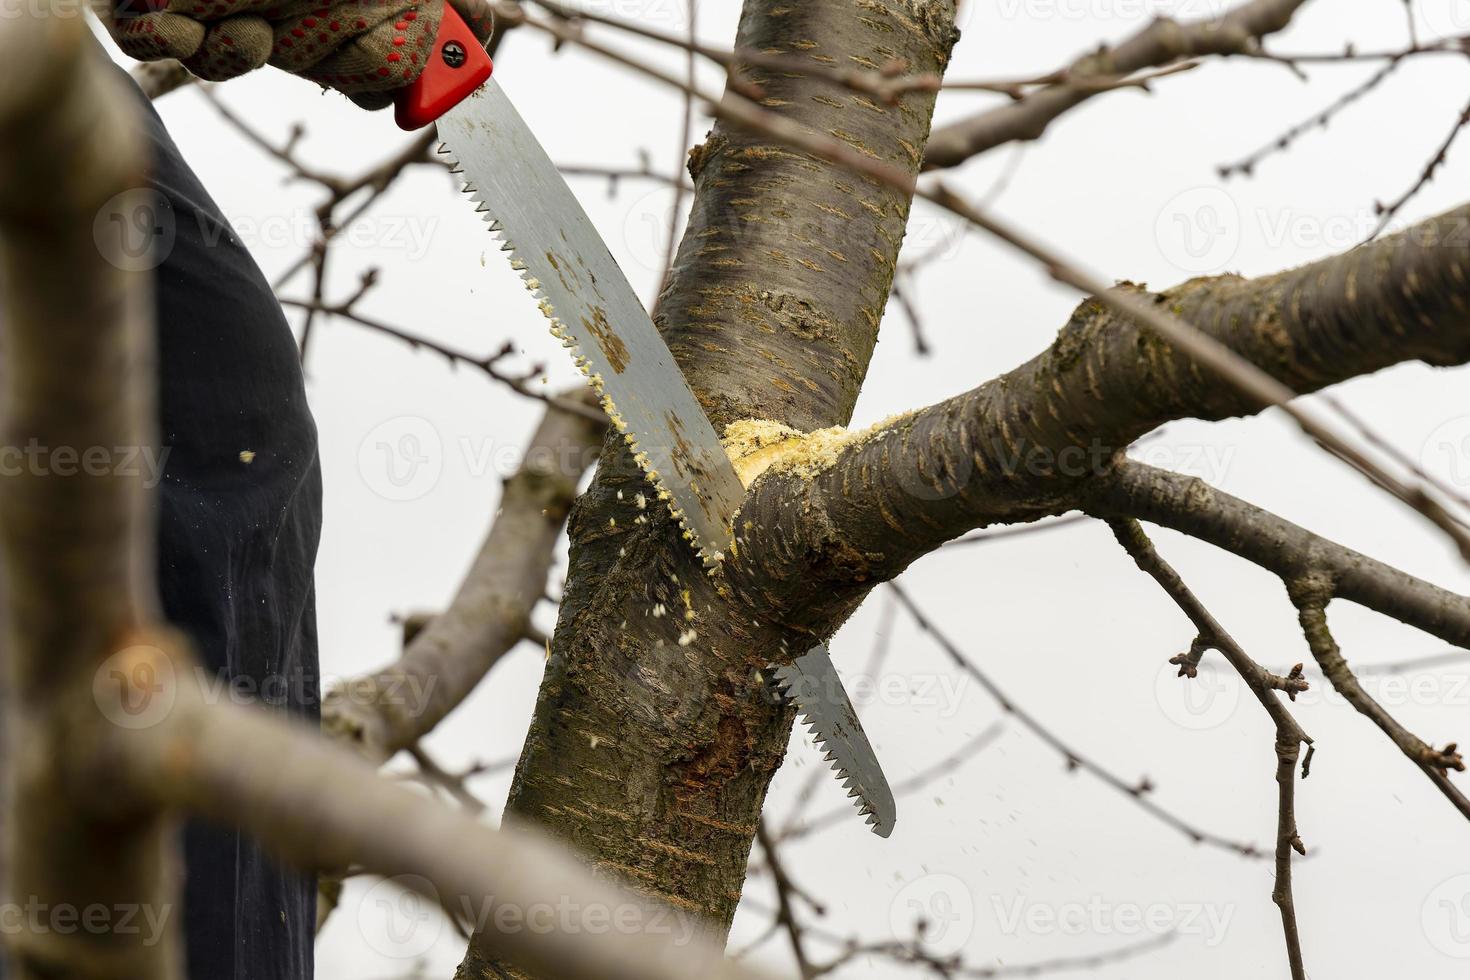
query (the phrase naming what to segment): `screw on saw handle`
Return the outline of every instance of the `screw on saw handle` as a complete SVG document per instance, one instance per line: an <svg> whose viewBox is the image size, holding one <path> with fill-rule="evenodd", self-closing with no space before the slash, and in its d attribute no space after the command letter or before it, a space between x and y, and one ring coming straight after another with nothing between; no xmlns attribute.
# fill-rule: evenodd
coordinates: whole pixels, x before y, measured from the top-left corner
<svg viewBox="0 0 1470 980"><path fill-rule="evenodd" d="M427 126L479 88L492 75L493 63L480 42L459 14L446 2L440 27L428 57L428 64L418 78L395 98L395 120L400 128L411 131Z"/></svg>

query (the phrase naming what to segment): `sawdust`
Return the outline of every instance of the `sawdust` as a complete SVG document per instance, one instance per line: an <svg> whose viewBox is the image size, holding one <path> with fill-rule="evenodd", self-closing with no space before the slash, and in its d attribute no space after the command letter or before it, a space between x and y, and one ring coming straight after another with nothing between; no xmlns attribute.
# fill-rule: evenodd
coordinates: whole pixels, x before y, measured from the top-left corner
<svg viewBox="0 0 1470 980"><path fill-rule="evenodd" d="M766 470L789 473L807 480L834 465L844 451L889 434L895 422L908 416L898 415L886 419L867 429L853 430L836 426L805 433L781 423L763 419L742 419L727 425L722 442L742 483L748 489Z"/></svg>

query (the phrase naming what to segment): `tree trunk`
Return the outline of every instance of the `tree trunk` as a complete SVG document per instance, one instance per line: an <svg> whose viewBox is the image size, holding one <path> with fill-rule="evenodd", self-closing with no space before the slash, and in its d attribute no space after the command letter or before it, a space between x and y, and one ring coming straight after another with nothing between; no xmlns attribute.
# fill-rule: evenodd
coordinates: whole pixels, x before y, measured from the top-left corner
<svg viewBox="0 0 1470 980"><path fill-rule="evenodd" d="M674 931L692 924L723 938L734 916L768 783L783 759L794 718L765 698L757 671L800 654L839 623L844 611L805 631L782 625L757 603L734 598L719 576L706 576L616 438L605 447L598 478L573 512L570 575L550 658L507 807L511 818L538 822L578 846L590 862L678 913ZM739 419L767 418L805 431L848 422L873 350L912 202L905 195L761 138L719 124L690 160L697 191L689 225L655 319L717 429ZM736 44L810 59L823 66L880 69L898 60L914 72L942 72L956 37L953 0L748 0ZM916 174L930 126L934 95L914 93L889 106L796 73L746 70L742 79L762 86L765 108ZM520 973L494 961L493 936L477 933L459 973L470 979Z"/></svg>

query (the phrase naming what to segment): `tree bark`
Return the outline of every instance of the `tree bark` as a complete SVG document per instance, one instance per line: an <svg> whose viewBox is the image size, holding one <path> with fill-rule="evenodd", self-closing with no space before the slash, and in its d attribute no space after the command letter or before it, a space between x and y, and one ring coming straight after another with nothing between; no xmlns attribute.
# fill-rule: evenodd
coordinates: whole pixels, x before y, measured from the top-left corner
<svg viewBox="0 0 1470 980"><path fill-rule="evenodd" d="M130 104L116 89L82 18L45 7L0 31L0 58L15 74L0 91L0 321L5 325L4 425L0 435L12 471L0 484L0 553L3 557L5 686L5 898L25 926L5 937L11 978L109 980L144 977L172 980L181 970L171 822L153 806L112 806L105 790L109 774L94 767L99 747L115 742L128 720L110 697L136 697L133 646L148 643L143 627L154 612L151 510L141 484L124 473L123 454L153 445L154 389L149 382L153 352L146 273L134 271L108 220L140 217L124 193L143 185L144 154Z"/></svg>
<svg viewBox="0 0 1470 980"><path fill-rule="evenodd" d="M552 651L507 807L512 815L538 822L576 845L594 866L626 882L649 899L701 917L714 937L724 937L735 911L767 787L789 740L793 714L768 703L756 671L804 652L812 639L788 631L704 573L621 447L616 439L606 445L598 478L573 511L571 572ZM906 195L722 123L690 157L697 191L688 228L655 319L717 429L736 419L763 417L805 429L848 422L877 337L911 203ZM918 72L943 72L956 35L952 0L748 0L742 16L737 44L809 57L816 63L879 68L899 59ZM743 79L763 87L765 108L915 174L929 130L934 95L914 93L891 107L790 72L743 71ZM461 977L525 976L493 960L493 937L477 935L459 971Z"/></svg>
<svg viewBox="0 0 1470 980"><path fill-rule="evenodd" d="M426 735L471 693L499 659L525 638L533 610L544 594L557 543L583 474L590 467L608 424L549 405L518 471L507 480L489 533L451 604L408 640L401 659L377 671L351 678L329 691L323 703L322 730L371 762L380 764ZM573 394L592 407L596 402L589 389Z"/></svg>
<svg viewBox="0 0 1470 980"><path fill-rule="evenodd" d="M770 606L796 628L819 629L869 590L951 538L984 524L1030 520L1084 506L1130 443L1165 422L1186 418L1213 420L1256 413L1260 404L1210 373L1138 323L1089 298L1080 305L1049 349L1012 371L963 394L840 441L828 453L808 452L806 466L775 468L756 481L738 519L737 559L725 571L733 590ZM1468 205L1357 250L1290 271L1250 280L1234 276L1193 279L1156 295L1131 282L1118 286L1150 298L1299 392L1310 392L1411 359L1446 366L1470 361L1470 311L1464 292L1470 277L1470 210Z"/></svg>
<svg viewBox="0 0 1470 980"><path fill-rule="evenodd" d="M1112 478L1100 482L1087 501L1088 512L1099 517L1129 516L1169 528L1210 543L1266 569L1288 583L1309 575L1320 579L1329 597L1348 600L1457 646L1470 650L1470 600L1340 544L1326 540L1287 520L1208 485L1204 481L1129 461L1118 466Z"/></svg>
<svg viewBox="0 0 1470 980"><path fill-rule="evenodd" d="M1142 30L1115 47L1103 47L1080 58L1067 67L1055 83L1041 87L1014 102L957 121L936 129L924 153L926 170L953 167L1006 143L1039 139L1054 120L1092 98L1111 90L1107 82L1127 77L1146 68L1169 65L1190 57L1242 55L1258 48L1261 37L1284 30L1305 0L1251 0L1218 17L1182 23L1167 17L1158 17Z"/></svg>

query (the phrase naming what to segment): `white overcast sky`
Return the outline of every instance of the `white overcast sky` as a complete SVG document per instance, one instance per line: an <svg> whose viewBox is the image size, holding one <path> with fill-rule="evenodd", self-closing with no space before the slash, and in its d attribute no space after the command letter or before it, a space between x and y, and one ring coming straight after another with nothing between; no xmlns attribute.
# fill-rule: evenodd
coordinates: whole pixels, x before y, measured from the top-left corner
<svg viewBox="0 0 1470 980"><path fill-rule="evenodd" d="M1084 972L1104 980L1275 977L1287 974L1269 864L1194 845L1088 775L1067 773L1057 755L1013 722L987 750L902 802L893 838L870 837L855 818L786 849L793 875L828 905L823 928L872 940L906 934L917 907L943 919L938 945L982 967L1120 950L1173 928L1175 940L1150 955ZM1392 200L1412 183L1470 95L1470 67L1456 57L1411 62L1380 90L1246 179L1220 184L1214 168L1256 149L1367 77L1376 66L1322 66L1304 83L1276 64L1219 61L1141 92L1110 94L1065 117L1035 146L991 152L952 177L976 196L1014 169L995 209L1104 275L1165 287L1200 272L1268 273L1349 248L1372 228L1374 199ZM1159 803L1208 831L1271 846L1275 824L1272 731L1263 714L1227 675L1207 671L1190 694L1165 665L1191 638L1186 621L1126 559L1103 526L1085 525L979 548L949 549L916 563L904 585L1010 695L1079 749L1129 780L1148 775ZM381 665L399 649L393 613L442 607L474 554L538 410L479 376L344 323L323 323L307 367L326 481L326 524L317 571L323 671L331 678ZM1470 851L1466 824L1374 728L1336 698L1313 690L1294 710L1319 747L1312 777L1299 789L1299 826L1312 856L1296 865L1296 897L1309 973L1318 978L1401 976L1445 980L1470 971ZM508 339L563 386L576 376L476 218L440 171L408 175L333 254L328 298L347 296L364 268L382 267L382 282L362 307L383 320L466 349L490 353ZM856 416L858 425L970 388L1045 348L1078 299L1014 253L918 206L905 259L940 250L918 279L933 357L917 360L903 317L892 307ZM1189 470L1312 529L1463 593L1470 575L1439 536L1270 416L1238 423L1173 425L1145 450L1150 461ZM680 99L654 84L528 33L506 42L496 73L556 160L675 168ZM1224 8L1222 0L1008 0L967 5L953 78L1018 77L1054 70L1099 41L1122 39L1160 12L1200 18ZM283 182L284 169L229 130L197 94L185 90L159 103L176 140L270 275L282 270L308 246L317 188ZM939 651L899 616L877 697L863 716L892 781L902 780L1002 718L994 700L953 675ZM219 96L276 139L303 122L302 155L320 168L353 174L404 140L390 121L271 70L218 88ZM1470 436L1465 373L1409 365L1343 386L1339 393L1397 445L1465 488L1470 461L1447 450ZM1163 531L1160 548L1257 659L1278 669L1309 658L1280 583L1244 561ZM449 977L463 944L440 920L397 916L398 942L385 938L384 890L356 882L318 945L320 977L368 980L406 975L422 957L428 977ZM523 645L428 742L448 767L516 754L542 667L541 651ZM573 182L641 296L651 295L671 203L669 192L645 183ZM1470 739L1470 664L1451 664L1369 684L1412 730L1433 743ZM1408 37L1400 0L1314 1L1273 45L1286 52L1398 46ZM1379 665L1443 650L1443 644L1357 608L1334 607L1335 625L1350 662ZM378 442L416 434L439 466L406 494L385 480ZM1412 220L1464 203L1470 160L1467 144L1405 213ZM839 667L862 673L887 601L880 592L834 641ZM598 0L598 9L675 31L685 28L684 0ZM1414 0L1418 28L1425 36L1470 31L1468 0ZM774 785L769 812L780 818L818 759L799 737ZM751 879L731 944L739 947L766 928L771 884ZM698 31L709 44L732 43L738 3L702 3ZM961 92L940 99L941 122L992 103ZM473 785L498 815L509 781L504 772ZM882 961L855 963L843 976L877 978L901 972ZM777 968L790 964L779 936L755 955ZM842 803L836 783L822 783L814 813ZM679 55L639 46L639 56L677 70Z"/></svg>

